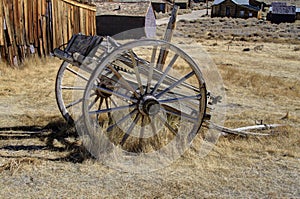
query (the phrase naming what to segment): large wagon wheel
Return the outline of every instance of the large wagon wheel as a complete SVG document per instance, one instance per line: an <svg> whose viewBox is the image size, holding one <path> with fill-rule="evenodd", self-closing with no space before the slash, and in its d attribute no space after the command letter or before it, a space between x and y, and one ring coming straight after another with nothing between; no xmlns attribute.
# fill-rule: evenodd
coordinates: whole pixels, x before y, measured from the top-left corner
<svg viewBox="0 0 300 199"><path fill-rule="evenodd" d="M89 36L78 34L77 35L73 35L67 45L66 49L62 50L58 48L54 50L54 54L62 59L66 60L61 65L58 71L56 79L55 89L56 99L59 109L61 113L64 118L68 123L73 125L76 120L74 111L81 107L82 98L86 84L94 68L88 67L85 61L84 66L80 64L85 60L81 60L80 62L73 60L73 53L77 53L81 55L86 56L88 53L90 57L87 59L100 60L99 54L103 53L105 49L99 47L99 45L103 39L102 37L94 36ZM95 54L98 53L98 56Z"/></svg>
<svg viewBox="0 0 300 199"><path fill-rule="evenodd" d="M107 56L99 63L88 81L84 95L83 104L84 128L82 133L86 147L95 156L111 166L123 169L132 169L122 167L128 164L128 159L141 169L162 167L181 155L191 143L201 126L206 111L206 89L203 77L197 65L187 54L177 47L165 41L147 39L127 43L117 48ZM160 52L165 52L163 58L159 56ZM148 164L150 159L154 164ZM132 153L140 155L132 155Z"/></svg>
<svg viewBox="0 0 300 199"><path fill-rule="evenodd" d="M58 71L56 79L55 90L57 104L61 113L64 118L69 124L73 124L74 120L72 114L72 107L77 105L82 101L74 102L72 104L72 92L76 89L73 87L74 83L72 82L74 78L78 76L76 68L71 64L66 61L64 61L61 65Z"/></svg>
<svg viewBox="0 0 300 199"><path fill-rule="evenodd" d="M58 71L56 78L55 91L57 104L62 115L67 122L72 125L78 120L81 114L74 112L82 107L82 97L84 93L85 87L94 69L94 64L85 64L81 65L77 63L72 64L72 62L64 61L61 65ZM92 49L89 55L88 59L94 60L95 62L100 60L105 53L105 49L99 45ZM95 54L100 52L100 56Z"/></svg>

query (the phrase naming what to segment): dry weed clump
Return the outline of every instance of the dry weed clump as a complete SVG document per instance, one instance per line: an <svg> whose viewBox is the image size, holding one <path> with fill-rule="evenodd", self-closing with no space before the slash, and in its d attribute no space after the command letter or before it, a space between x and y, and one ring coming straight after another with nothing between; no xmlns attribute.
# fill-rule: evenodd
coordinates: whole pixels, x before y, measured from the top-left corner
<svg viewBox="0 0 300 199"><path fill-rule="evenodd" d="M23 167L27 165L33 166L37 166L35 165L39 164L39 160L32 158L21 158L19 159L15 159L11 160L6 163L2 165L0 165L0 173L4 172L2 171L8 170L12 176L13 175L15 174L19 171L22 170Z"/></svg>
<svg viewBox="0 0 300 199"><path fill-rule="evenodd" d="M20 123L23 125L45 125L51 121L54 118L60 117L57 113L57 106L55 100L54 86L56 77L56 73L60 65L61 61L52 58L40 59L38 57L34 57L27 60L19 69L8 67L5 65L0 65L0 69L1 73L0 80L1 81L0 90L1 104L4 104L8 109L6 114L10 113L11 120L1 125L12 125L15 123Z"/></svg>
<svg viewBox="0 0 300 199"><path fill-rule="evenodd" d="M251 90L251 92L259 97L264 97L269 95L286 96L300 98L300 85L298 81L294 81L288 80L282 78L269 75L268 76L261 74L253 72L245 71L233 68L227 67L222 69L223 71L222 76L223 74L223 79L227 84L231 84L239 87L243 87Z"/></svg>

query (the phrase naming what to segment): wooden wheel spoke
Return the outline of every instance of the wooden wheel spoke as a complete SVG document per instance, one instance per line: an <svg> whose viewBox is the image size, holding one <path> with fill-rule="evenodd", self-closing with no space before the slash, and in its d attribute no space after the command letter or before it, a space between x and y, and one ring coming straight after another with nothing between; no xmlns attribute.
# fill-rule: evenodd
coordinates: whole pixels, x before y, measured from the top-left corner
<svg viewBox="0 0 300 199"><path fill-rule="evenodd" d="M136 98L139 98L140 96L135 90L123 77L112 65L107 66L110 68L110 69L116 76L125 87L125 88L129 90L133 93Z"/></svg>
<svg viewBox="0 0 300 199"><path fill-rule="evenodd" d="M88 106L90 110L93 106L94 106L99 99L101 97L97 96L96 97L90 105Z"/></svg>
<svg viewBox="0 0 300 199"><path fill-rule="evenodd" d="M159 115L157 115L158 119L162 121L165 126L175 135L177 135L177 131L169 124L167 120L166 120L162 117Z"/></svg>
<svg viewBox="0 0 300 199"><path fill-rule="evenodd" d="M84 87L80 87L70 86L62 86L61 89L66 90L79 90L83 91L86 89Z"/></svg>
<svg viewBox="0 0 300 199"><path fill-rule="evenodd" d="M86 81L88 81L88 77L87 79L85 76L74 70L69 67L66 67L66 69L77 76Z"/></svg>
<svg viewBox="0 0 300 199"><path fill-rule="evenodd" d="M98 107L98 111L101 109L104 99L105 98L101 97L100 102ZM99 114L101 113L97 113L97 115L96 119L98 120L99 118Z"/></svg>
<svg viewBox="0 0 300 199"><path fill-rule="evenodd" d="M114 106L115 107L117 107L118 106L114 100L113 98L109 97L110 100Z"/></svg>
<svg viewBox="0 0 300 199"><path fill-rule="evenodd" d="M81 98L68 104L66 106L67 109L78 104L82 102L84 100Z"/></svg>
<svg viewBox="0 0 300 199"><path fill-rule="evenodd" d="M134 104L132 104L128 106L127 105L125 106L121 106L113 108L108 108L95 111L89 111L89 114L99 114L112 112L116 111L120 111L126 109L132 108L133 107L137 105ZM101 100L103 99L102 97Z"/></svg>
<svg viewBox="0 0 300 199"><path fill-rule="evenodd" d="M151 93L154 94L161 84L165 79L169 71L172 67L176 61L179 55L175 54L174 56L168 65L164 72L162 76L156 84L154 88Z"/></svg>
<svg viewBox="0 0 300 199"><path fill-rule="evenodd" d="M113 129L119 125L120 125L128 119L133 115L139 111L136 109L135 109L133 110L129 113L116 122L112 125L107 128L106 130L107 132L111 132Z"/></svg>
<svg viewBox="0 0 300 199"><path fill-rule="evenodd" d="M140 134L140 138L143 138L144 137L145 129L145 117L146 116L142 115L141 124Z"/></svg>
<svg viewBox="0 0 300 199"><path fill-rule="evenodd" d="M157 131L155 126L154 117L148 116L148 118L150 121L150 125L152 129L153 134L154 136Z"/></svg>
<svg viewBox="0 0 300 199"><path fill-rule="evenodd" d="M80 103L83 101L83 98L81 98L79 99L74 101L66 105L66 107L67 109ZM92 94L92 95L89 96L91 97L96 96L94 95L96 94Z"/></svg>
<svg viewBox="0 0 300 199"><path fill-rule="evenodd" d="M120 93L116 91L110 90L110 89L98 86L95 86L95 90L96 89L104 93L108 94L113 95L122 99L122 100L125 99L134 103L137 103L137 100L124 94Z"/></svg>
<svg viewBox="0 0 300 199"><path fill-rule="evenodd" d="M150 88L153 76L153 69L155 68L154 64L155 66L155 60L157 48L157 46L154 46L153 51L152 49L151 61L149 65L148 75L147 84L146 93L150 93Z"/></svg>
<svg viewBox="0 0 300 199"><path fill-rule="evenodd" d="M141 79L140 72L139 72L137 64L136 59L132 50L130 50L130 56L133 66L134 72L135 70L135 75L137 80L138 86L141 93L143 96L144 92L143 87Z"/></svg>
<svg viewBox="0 0 300 199"><path fill-rule="evenodd" d="M121 146L123 146L126 141L127 140L129 136L132 132L137 123L141 117L141 114L137 113L135 118L134 119L134 120L123 137L120 143Z"/></svg>
<svg viewBox="0 0 300 199"><path fill-rule="evenodd" d="M175 82L167 88L165 89L154 97L159 98L167 92L169 92L171 90L175 87L181 84L195 74L195 72L193 71L189 73L183 77L179 80Z"/></svg>
<svg viewBox="0 0 300 199"><path fill-rule="evenodd" d="M105 98L105 101L106 109L110 109L109 108L108 98ZM108 113L109 119L111 117L111 113L109 111Z"/></svg>

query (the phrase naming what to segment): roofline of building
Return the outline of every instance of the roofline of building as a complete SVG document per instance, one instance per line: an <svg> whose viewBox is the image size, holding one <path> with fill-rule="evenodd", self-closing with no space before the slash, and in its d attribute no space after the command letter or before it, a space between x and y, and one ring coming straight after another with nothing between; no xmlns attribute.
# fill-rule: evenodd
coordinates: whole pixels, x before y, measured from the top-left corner
<svg viewBox="0 0 300 199"><path fill-rule="evenodd" d="M250 5L248 4L240 4L234 0L230 0L237 5ZM221 1L217 4L212 3L214 4L212 5L218 5L224 2L225 1L227 0L223 0Z"/></svg>

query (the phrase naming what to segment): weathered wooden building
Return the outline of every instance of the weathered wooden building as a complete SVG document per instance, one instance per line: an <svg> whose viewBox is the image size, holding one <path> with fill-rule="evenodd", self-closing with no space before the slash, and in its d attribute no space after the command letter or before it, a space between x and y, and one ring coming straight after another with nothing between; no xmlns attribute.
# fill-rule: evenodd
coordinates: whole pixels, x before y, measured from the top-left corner
<svg viewBox="0 0 300 199"><path fill-rule="evenodd" d="M287 2L273 2L271 5L267 18L269 20L273 23L279 23L288 22L290 23L295 22L296 18L296 6L289 6L285 3Z"/></svg>
<svg viewBox="0 0 300 199"><path fill-rule="evenodd" d="M250 5L249 0L214 0L211 11L211 17L227 17L242 18L257 17L260 7L254 5Z"/></svg>
<svg viewBox="0 0 300 199"><path fill-rule="evenodd" d="M96 27L98 35L109 36L113 36L118 39L137 39L143 37L154 37L156 33L156 21L153 9L150 2L113 2L97 2L96 5L97 9L96 16Z"/></svg>
<svg viewBox="0 0 300 199"><path fill-rule="evenodd" d="M8 64L17 66L33 55L45 56L50 54L53 49L67 42L73 34L80 32L84 34L92 35L96 33L95 27L95 17L96 7L91 5L80 3L74 0L1 0L0 7L0 62L7 62Z"/></svg>

